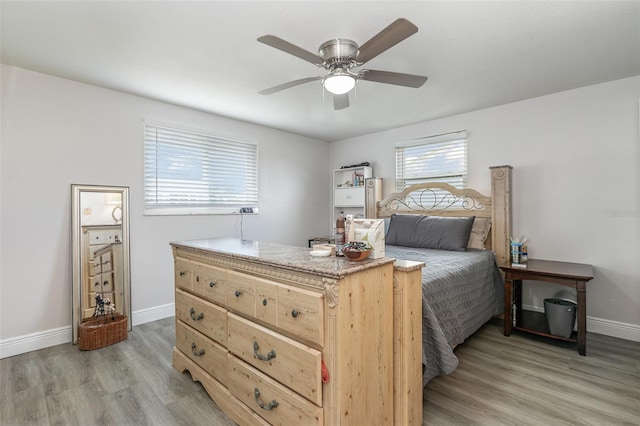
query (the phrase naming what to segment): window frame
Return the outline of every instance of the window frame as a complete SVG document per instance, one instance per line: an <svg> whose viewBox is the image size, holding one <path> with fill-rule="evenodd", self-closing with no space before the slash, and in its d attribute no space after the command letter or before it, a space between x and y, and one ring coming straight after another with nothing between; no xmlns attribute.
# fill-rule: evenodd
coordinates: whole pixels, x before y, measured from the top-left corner
<svg viewBox="0 0 640 426"><path fill-rule="evenodd" d="M395 188L396 192L400 192L410 185L426 182L445 182L450 183L454 186L461 189L466 187L468 174L468 132L464 130L437 135L419 138L402 142L395 143L395 158L396 164L395 179ZM438 147L443 147L452 149L461 149L455 145L459 145L463 140L462 152L463 151L461 160L463 164L463 169L458 169L442 170L432 173L427 173L417 176L406 177L407 173L406 162L406 148L426 147L432 144L434 153ZM456 178L461 182L458 184L451 183L452 178Z"/></svg>
<svg viewBox="0 0 640 426"><path fill-rule="evenodd" d="M244 140L235 136L205 129L191 127L177 124L145 119L143 125L143 193L144 215L151 216L194 215L220 215L239 214L242 207L252 207L252 213L242 213L245 214L258 214L259 192L259 145L254 141ZM147 136L148 128L160 128L167 131L185 135L193 135L194 137L208 139L215 144L227 142L237 146L253 147L253 155L246 158L254 165L250 179L256 182L249 185L252 192L248 198L237 203L230 199L222 200L222 203L214 203L207 205L192 205L176 203L171 205L164 205L156 203L149 203L148 198L149 192L157 191L157 183L153 188L148 189L149 180L148 176L149 170L149 163L157 163L157 150L154 158L148 158L149 150ZM151 167L157 178L157 164ZM209 156L208 164L217 164ZM207 185L211 185L211 181L203 180ZM210 152L217 152L214 145ZM188 185L182 187L187 192ZM177 141L168 141L174 143L178 145ZM208 191L202 194L212 194Z"/></svg>

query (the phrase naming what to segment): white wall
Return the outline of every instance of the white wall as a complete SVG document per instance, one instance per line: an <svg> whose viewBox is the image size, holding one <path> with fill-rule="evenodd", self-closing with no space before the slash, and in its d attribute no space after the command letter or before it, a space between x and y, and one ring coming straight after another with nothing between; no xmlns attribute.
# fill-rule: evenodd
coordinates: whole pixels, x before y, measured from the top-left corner
<svg viewBox="0 0 640 426"><path fill-rule="evenodd" d="M593 264L595 277L587 286L588 330L640 340L640 184L639 120L640 77L634 77L450 117L332 143L330 150L330 168L362 161L371 161L376 176L383 177L383 195L393 192L395 172L394 142L460 130L469 130L468 157L469 186L490 195L490 177L489 166L509 164L513 166L513 233L529 236L529 257ZM543 300L559 288L548 284L542 291L533 292L526 286L525 303L537 307L543 306Z"/></svg>
<svg viewBox="0 0 640 426"><path fill-rule="evenodd" d="M221 132L257 142L259 146L260 215L244 216L243 237L302 246L315 234L325 235L329 216L329 172L327 143L126 94L2 65L2 140L0 162L1 204L0 343L24 336L32 337L49 333L58 334L52 341L71 340L71 247L70 226L71 184L95 184L130 186L132 300L133 318L157 307L170 307L174 300L172 256L169 241L220 236L240 237L240 216L143 216L143 119L147 118Z"/></svg>

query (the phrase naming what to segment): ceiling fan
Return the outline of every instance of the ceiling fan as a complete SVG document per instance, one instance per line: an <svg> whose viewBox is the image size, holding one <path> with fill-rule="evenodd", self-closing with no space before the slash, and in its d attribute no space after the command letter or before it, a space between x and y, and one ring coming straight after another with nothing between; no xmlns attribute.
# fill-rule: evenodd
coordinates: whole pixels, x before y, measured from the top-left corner
<svg viewBox="0 0 640 426"><path fill-rule="evenodd" d="M266 35L256 39L260 42L300 58L317 66L325 68L328 72L325 76L308 77L292 81L262 90L260 94L267 95L303 84L315 81L320 81L324 88L333 94L334 104L334 109L339 110L349 106L349 100L348 93L355 87L357 80L363 80L415 88L421 87L426 81L428 77L416 75L385 71L364 69L358 70L352 70L362 65L417 32L418 28L412 22L400 17L361 46L352 40L339 38L330 40L321 44L316 54L292 44L274 35Z"/></svg>

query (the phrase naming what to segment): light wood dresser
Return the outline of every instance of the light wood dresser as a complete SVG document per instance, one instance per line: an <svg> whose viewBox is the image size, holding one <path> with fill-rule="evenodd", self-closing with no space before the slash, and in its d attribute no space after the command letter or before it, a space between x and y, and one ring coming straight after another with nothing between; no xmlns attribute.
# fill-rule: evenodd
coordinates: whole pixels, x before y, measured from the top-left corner
<svg viewBox="0 0 640 426"><path fill-rule="evenodd" d="M422 413L420 295L419 272L422 264L406 265L395 269L391 258L353 262L337 257L313 258L308 249L260 242L223 238L172 243L175 264L176 306L176 344L173 355L173 366L181 372L188 370L194 380L200 381L211 397L231 419L240 424L307 425L362 425L421 424ZM418 297L408 297L409 291L399 290L398 286L415 286L417 281ZM406 323L415 316L417 327Z"/></svg>

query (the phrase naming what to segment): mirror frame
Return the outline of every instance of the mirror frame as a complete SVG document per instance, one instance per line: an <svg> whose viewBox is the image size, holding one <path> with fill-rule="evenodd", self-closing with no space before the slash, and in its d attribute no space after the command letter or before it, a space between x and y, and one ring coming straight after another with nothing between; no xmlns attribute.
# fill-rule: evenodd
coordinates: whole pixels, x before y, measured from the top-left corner
<svg viewBox="0 0 640 426"><path fill-rule="evenodd" d="M88 185L71 184L72 209L71 226L72 251L72 344L78 344L79 327L82 322L82 306L81 302L83 285L82 280L82 269L83 265L82 252L82 220L81 195L86 192L115 193L120 193L122 202L121 207L122 212L121 225L122 229L123 275L123 285L125 309L122 313L127 316L128 330L132 329L131 308L130 249L129 214L129 187L121 186Z"/></svg>

